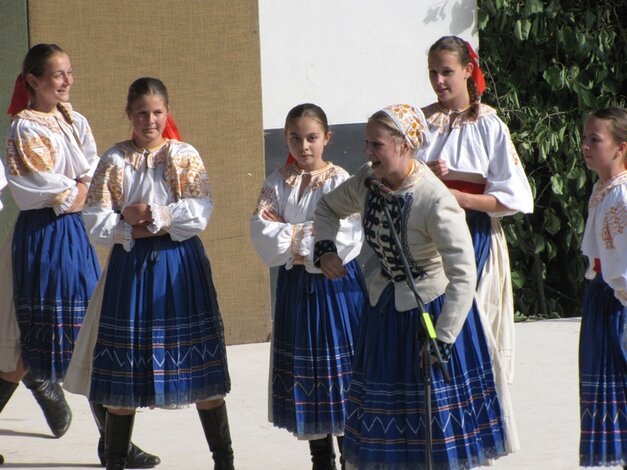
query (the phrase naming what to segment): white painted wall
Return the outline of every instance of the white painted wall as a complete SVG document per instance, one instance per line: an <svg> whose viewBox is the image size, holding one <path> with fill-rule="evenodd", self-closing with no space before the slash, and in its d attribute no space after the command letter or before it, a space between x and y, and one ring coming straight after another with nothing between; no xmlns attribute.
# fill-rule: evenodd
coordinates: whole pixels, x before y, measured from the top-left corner
<svg viewBox="0 0 627 470"><path fill-rule="evenodd" d="M259 0L263 111L265 129L282 128L286 113L295 105L305 102L313 102L321 106L327 114L331 124L364 123L370 114L389 104L404 102L425 105L435 100L428 78L426 53L430 45L441 36L452 34L460 36L477 46L476 13L476 0Z"/></svg>

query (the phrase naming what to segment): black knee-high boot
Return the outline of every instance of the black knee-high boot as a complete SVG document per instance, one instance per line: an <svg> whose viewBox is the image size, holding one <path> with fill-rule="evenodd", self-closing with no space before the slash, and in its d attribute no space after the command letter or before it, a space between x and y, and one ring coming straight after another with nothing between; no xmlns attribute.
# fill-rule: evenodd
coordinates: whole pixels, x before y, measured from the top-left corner
<svg viewBox="0 0 627 470"><path fill-rule="evenodd" d="M336 437L337 439L338 447L340 455L340 460L341 470L345 470L345 460L343 456L343 441L344 437L342 436L338 436Z"/></svg>
<svg viewBox="0 0 627 470"><path fill-rule="evenodd" d="M106 470L124 470L126 467L126 460L128 453L133 427L135 415L115 415L107 412L105 428L105 454Z"/></svg>
<svg viewBox="0 0 627 470"><path fill-rule="evenodd" d="M159 457L146 452L131 442L126 461L126 469L132 469L153 468L161 462ZM105 467L105 447L104 443L106 415L106 409L100 404L90 402L90 407L100 435L97 450L98 455L101 465Z"/></svg>
<svg viewBox="0 0 627 470"><path fill-rule="evenodd" d="M208 410L198 410L199 417L215 464L214 470L234 470L234 459L227 412L225 403L216 408Z"/></svg>
<svg viewBox="0 0 627 470"><path fill-rule="evenodd" d="M60 384L49 380L37 379L27 373L22 379L23 383L32 393L42 410L47 423L55 438L60 438L66 433L70 426L72 418L72 414Z"/></svg>
<svg viewBox="0 0 627 470"><path fill-rule="evenodd" d="M0 378L0 412L1 412L17 388L19 383L10 382ZM0 454L0 465L4 464L4 457Z"/></svg>
<svg viewBox="0 0 627 470"><path fill-rule="evenodd" d="M312 464L313 462L312 470L336 470L334 445L332 437L330 434L324 438L309 441L310 452L312 457Z"/></svg>
<svg viewBox="0 0 627 470"><path fill-rule="evenodd" d="M0 412L1 412L17 388L19 384L18 383L10 382L0 378Z"/></svg>

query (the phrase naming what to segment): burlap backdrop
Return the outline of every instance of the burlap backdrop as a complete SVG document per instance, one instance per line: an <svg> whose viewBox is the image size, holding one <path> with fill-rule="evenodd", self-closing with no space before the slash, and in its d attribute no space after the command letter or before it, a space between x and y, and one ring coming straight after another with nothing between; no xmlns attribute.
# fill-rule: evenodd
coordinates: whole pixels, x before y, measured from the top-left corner
<svg viewBox="0 0 627 470"><path fill-rule="evenodd" d="M203 157L212 185L215 209L207 229L201 236L210 259L229 344L265 341L269 336L270 304L268 272L253 251L249 236L249 222L264 175L263 138L257 0L159 0L143 1L29 0L28 5L30 46L39 42L55 42L70 55L75 77L71 102L90 122L101 154L114 143L130 136L130 127L124 112L127 89L132 81L141 76L155 76L163 80L169 90L172 112L184 139L196 147ZM106 253L100 251L101 261L105 260Z"/></svg>

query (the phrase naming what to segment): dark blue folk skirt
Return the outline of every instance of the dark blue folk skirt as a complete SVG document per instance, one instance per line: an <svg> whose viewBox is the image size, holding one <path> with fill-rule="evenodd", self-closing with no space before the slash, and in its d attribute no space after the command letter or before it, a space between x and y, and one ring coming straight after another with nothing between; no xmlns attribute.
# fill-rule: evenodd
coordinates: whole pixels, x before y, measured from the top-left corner
<svg viewBox="0 0 627 470"><path fill-rule="evenodd" d="M197 401L224 396L230 389L222 320L212 279L210 264L199 238L193 237L182 242L172 241L168 235L135 240L135 245L129 254L119 244L113 248L108 265L97 340L94 351L90 395L90 400L107 406L128 408L147 407L175 407L187 405Z"/></svg>
<svg viewBox="0 0 627 470"><path fill-rule="evenodd" d="M627 465L627 352L623 343L627 324L627 307L623 306L614 295L614 291L607 285L600 274L587 284L584 295L579 354L581 435L580 440L580 466Z"/></svg>
<svg viewBox="0 0 627 470"><path fill-rule="evenodd" d="M466 212L466 219L472 239L477 270L477 281L479 282L486 262L490 253L491 245L490 241L491 231L491 222L488 214L480 211L470 210Z"/></svg>
<svg viewBox="0 0 627 470"><path fill-rule="evenodd" d="M425 399L423 372L420 366L420 351L423 344L423 330L418 309L402 312L396 311L393 285L389 284L383 292L377 304L364 313L357 342L352 378L348 394L348 416L344 441L344 458L358 469L413 470L426 468ZM465 469L486 464L489 459L505 455L505 432L498 395L495 386L490 355L477 310L474 305L453 347L448 367L452 382L445 383L438 365L432 369L432 411L433 461L435 469ZM436 320L442 308L444 295L425 305L426 309Z"/></svg>
<svg viewBox="0 0 627 470"><path fill-rule="evenodd" d="M88 303L100 275L100 269L97 256L90 243L80 213L74 213L57 216L51 208L21 211L16 222L12 244L12 263L16 314L20 331L21 356L25 366L34 378L62 382L70 361L79 329L82 325Z"/></svg>
<svg viewBox="0 0 627 470"><path fill-rule="evenodd" d="M350 381L354 351L354 340L362 310L367 301L364 278L357 262L353 260L346 265L348 276L335 280L329 280L322 274L311 274L301 265L288 270L281 266L278 276L272 343L271 398L270 420L275 426L286 429L297 436L304 437L325 434L343 434L346 415L346 392Z"/></svg>

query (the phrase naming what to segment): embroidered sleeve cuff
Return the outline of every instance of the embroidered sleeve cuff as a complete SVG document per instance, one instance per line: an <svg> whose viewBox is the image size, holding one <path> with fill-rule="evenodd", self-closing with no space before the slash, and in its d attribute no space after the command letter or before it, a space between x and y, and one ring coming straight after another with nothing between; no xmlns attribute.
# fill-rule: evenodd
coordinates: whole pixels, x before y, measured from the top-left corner
<svg viewBox="0 0 627 470"><path fill-rule="evenodd" d="M54 204L53 209L56 215L64 214L68 211L74 202L78 194L78 188L75 186L61 193L56 196Z"/></svg>
<svg viewBox="0 0 627 470"><path fill-rule="evenodd" d="M152 233L155 234L162 230L167 231L170 227L172 223L172 217L169 208L166 206L162 206L154 204L150 204L149 206L153 222L147 226L148 230Z"/></svg>
<svg viewBox="0 0 627 470"><path fill-rule="evenodd" d="M337 248L333 240L322 240L315 243L314 252L314 263L316 267L320 267L320 259L324 254L329 253L338 253Z"/></svg>
<svg viewBox="0 0 627 470"><path fill-rule="evenodd" d="M134 243L132 236L132 231L133 227L129 224L125 223L124 221L120 221L120 223L115 227L113 236L113 240L115 244L122 244L125 251L130 252L133 247Z"/></svg>

